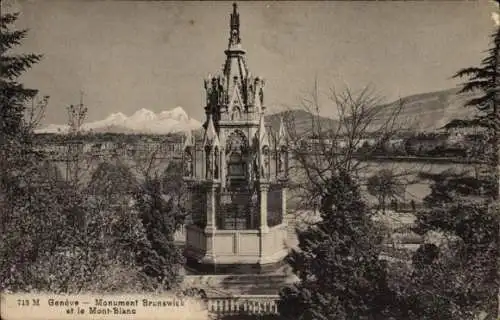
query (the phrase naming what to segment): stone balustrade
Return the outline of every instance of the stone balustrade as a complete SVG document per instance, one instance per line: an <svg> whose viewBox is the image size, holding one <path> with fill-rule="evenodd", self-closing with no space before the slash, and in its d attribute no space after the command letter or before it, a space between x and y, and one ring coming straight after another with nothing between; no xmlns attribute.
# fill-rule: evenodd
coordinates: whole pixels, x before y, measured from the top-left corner
<svg viewBox="0 0 500 320"><path fill-rule="evenodd" d="M221 315L255 314L257 315L274 314L278 314L277 303L279 298L278 295L244 295L246 296L226 297L215 297L207 299L207 306L210 313Z"/></svg>

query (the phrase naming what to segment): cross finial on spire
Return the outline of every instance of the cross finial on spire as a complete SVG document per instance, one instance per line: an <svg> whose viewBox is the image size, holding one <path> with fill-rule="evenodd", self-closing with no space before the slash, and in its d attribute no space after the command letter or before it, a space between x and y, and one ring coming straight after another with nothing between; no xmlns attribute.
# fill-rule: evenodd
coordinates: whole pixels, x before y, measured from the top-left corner
<svg viewBox="0 0 500 320"><path fill-rule="evenodd" d="M240 23L239 18L239 14L237 8L237 4L233 2L233 11L231 15L230 16L230 45L232 45L239 44L241 40L239 34L239 27Z"/></svg>

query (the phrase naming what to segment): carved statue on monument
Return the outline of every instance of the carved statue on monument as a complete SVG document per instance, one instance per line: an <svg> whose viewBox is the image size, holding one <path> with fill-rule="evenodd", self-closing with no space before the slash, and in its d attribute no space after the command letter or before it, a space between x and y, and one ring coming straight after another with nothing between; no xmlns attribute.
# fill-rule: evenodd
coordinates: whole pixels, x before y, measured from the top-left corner
<svg viewBox="0 0 500 320"><path fill-rule="evenodd" d="M207 149L206 154L206 178L208 179L212 178L213 166L213 161L211 152Z"/></svg>
<svg viewBox="0 0 500 320"><path fill-rule="evenodd" d="M193 163L191 153L190 151L186 151L185 153L184 166L184 175L188 177L192 176L193 172Z"/></svg>
<svg viewBox="0 0 500 320"><path fill-rule="evenodd" d="M223 75L218 78L218 98L219 104L223 104L225 103L224 92L225 82L225 78Z"/></svg>
<svg viewBox="0 0 500 320"><path fill-rule="evenodd" d="M268 180L270 172L269 171L269 161L268 152L265 152L264 155L264 162L262 170L263 170L263 176L267 178Z"/></svg>
<svg viewBox="0 0 500 320"><path fill-rule="evenodd" d="M280 176L284 174L285 172L285 168L286 162L285 164L286 158L286 150L283 148L282 147L279 151L278 158L278 173Z"/></svg>
<svg viewBox="0 0 500 320"><path fill-rule="evenodd" d="M252 168L253 168L252 172L252 176L256 177L255 178L259 177L259 168L257 158L256 156L253 160L253 164Z"/></svg>
<svg viewBox="0 0 500 320"><path fill-rule="evenodd" d="M251 80L254 80L252 79L248 82L250 82L250 84L247 91L248 93L248 102L246 102L250 105L253 105L254 103L254 87Z"/></svg>
<svg viewBox="0 0 500 320"><path fill-rule="evenodd" d="M213 79L212 77L211 89L210 100L212 105L217 105L218 103L219 96L218 91L217 79L214 77Z"/></svg>
<svg viewBox="0 0 500 320"><path fill-rule="evenodd" d="M212 94L212 89L210 85L210 83L208 79L205 79L204 81L204 85L206 92L206 102L208 106L210 103L210 98Z"/></svg>
<svg viewBox="0 0 500 320"><path fill-rule="evenodd" d="M218 149L215 149L214 156L215 159L214 164L214 170L213 174L215 179L218 179L219 177L219 154Z"/></svg>

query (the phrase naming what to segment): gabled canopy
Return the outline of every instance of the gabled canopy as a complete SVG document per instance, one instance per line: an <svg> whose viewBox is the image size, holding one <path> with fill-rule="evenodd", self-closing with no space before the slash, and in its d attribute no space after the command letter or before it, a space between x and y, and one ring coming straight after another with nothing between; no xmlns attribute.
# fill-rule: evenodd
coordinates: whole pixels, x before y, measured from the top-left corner
<svg viewBox="0 0 500 320"><path fill-rule="evenodd" d="M266 146L269 147L269 139L265 126L264 119L264 115L262 114L260 118L259 127L259 128L256 134L257 136L259 147L262 151L262 148Z"/></svg>
<svg viewBox="0 0 500 320"><path fill-rule="evenodd" d="M288 139L288 135L283 121L283 117L281 117L277 140L277 147L286 147L287 145Z"/></svg>
<svg viewBox="0 0 500 320"><path fill-rule="evenodd" d="M233 92L230 98L228 106L228 110L231 114L233 112L233 108L236 106L238 106L239 107L241 111L243 111L242 109L244 105L244 103L241 97L239 87L238 89L238 85L233 88Z"/></svg>
<svg viewBox="0 0 500 320"><path fill-rule="evenodd" d="M218 136L213 123L212 116L208 114L208 124L206 129L205 132L203 145L204 147L209 146L213 147L217 146L218 147L220 146L220 142L218 138Z"/></svg>
<svg viewBox="0 0 500 320"><path fill-rule="evenodd" d="M194 138L190 129L186 134L185 140L184 143L184 150L186 150L195 146L195 143Z"/></svg>

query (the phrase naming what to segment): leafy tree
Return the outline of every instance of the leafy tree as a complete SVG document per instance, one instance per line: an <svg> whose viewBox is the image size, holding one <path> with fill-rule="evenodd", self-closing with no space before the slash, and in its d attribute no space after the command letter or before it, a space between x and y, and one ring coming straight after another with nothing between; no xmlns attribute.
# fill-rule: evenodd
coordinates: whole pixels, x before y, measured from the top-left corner
<svg viewBox="0 0 500 320"><path fill-rule="evenodd" d="M2 213L0 227L0 290L15 291L41 291L57 293L77 293L87 291L106 291L147 290L150 286L150 279L145 279L136 262L136 255L150 246L137 211L128 207L126 200L112 207L102 199L88 196L74 184L61 180L57 170L46 161L42 155L34 151L32 131L40 117L40 112L36 112L36 107L45 106L47 101L46 97L39 103L35 103L36 90L28 89L17 81L18 77L40 59L41 55L29 54L11 54L10 50L19 45L26 35L26 31L11 31L11 25L17 20L18 14L5 14L0 16L0 166L0 209Z"/></svg>
<svg viewBox="0 0 500 320"><path fill-rule="evenodd" d="M356 93L348 89L341 92L333 91L331 97L332 107L340 118L335 122L322 123L319 117L319 93L316 85L311 98L304 101L304 107L311 112L311 125L307 134L318 137L313 153L301 149L304 134L297 132L295 119L288 117L286 123L295 165L290 168L290 175L297 187L291 186L291 192L297 194L303 209L319 208L321 220L315 219L296 230L299 242L298 248L291 252L288 261L301 281L282 290L279 308L282 315L289 319L386 319L389 314L396 313L396 296L390 288L388 266L379 258L382 247L382 227L371 220L373 212L362 199L359 187L361 183L365 184L366 173L374 169L367 160L376 153L377 145L382 145L400 133L403 123L398 117L403 102L381 108L381 100L368 88ZM360 155L358 151L367 137L374 137L364 153ZM400 171L400 177L408 173Z"/></svg>
<svg viewBox="0 0 500 320"><path fill-rule="evenodd" d="M427 318L454 319L471 319L481 312L487 312L487 319L497 318L499 278L498 273L498 261L499 217L498 213L499 177L498 167L499 161L498 131L499 127L498 108L500 93L499 61L500 53L500 29L498 25L492 37L493 44L479 67L466 68L459 71L455 76L468 78L460 93L472 93L474 97L465 104L478 112L472 120L458 119L450 122L446 128L468 128L472 131L481 131L485 133L483 141L478 139L475 143L482 146L483 153L469 154L471 161L485 162L486 170L481 175L473 177L462 172L445 172L429 177L433 181L431 193L425 200L426 209L418 214L416 230L422 235L432 231L441 233L444 240L432 250L420 250L419 254L418 265L413 276L414 293L410 295L410 311L415 314L415 319ZM424 316L419 313L423 305L428 305L428 313ZM430 292L427 297L422 297L421 292ZM432 279L428 276L432 271ZM440 287L435 285L442 282ZM439 297L435 299L430 296Z"/></svg>
<svg viewBox="0 0 500 320"><path fill-rule="evenodd" d="M130 169L124 164L120 162L115 163L105 162L101 162L97 167L92 174L88 187L89 193L95 196L104 197L111 199L113 198L132 197L138 186L138 182Z"/></svg>
<svg viewBox="0 0 500 320"><path fill-rule="evenodd" d="M149 246L137 212L129 209L125 203L120 207L115 206L111 208L106 202L94 199L84 199L79 208L84 214L83 224L76 226L66 226L70 231L66 236L67 238L60 241L54 251L50 254L43 252L29 269L31 271L30 284L55 293L75 294L85 292L131 292L139 290L154 290L149 281L143 277L135 261L140 249Z"/></svg>
<svg viewBox="0 0 500 320"><path fill-rule="evenodd" d="M24 137L25 129L24 117L25 115L26 103L36 96L38 90L29 89L20 84L17 80L23 73L32 67L35 63L39 62L42 56L37 54L11 54L10 50L19 45L26 36L28 30L11 30L10 27L18 18L18 13L8 13L0 16L0 99L0 134L4 143L16 141Z"/></svg>
<svg viewBox="0 0 500 320"><path fill-rule="evenodd" d="M41 59L41 55L12 53L13 49L20 44L27 34L27 30L12 30L12 24L19 18L17 13L0 14L0 133L0 168L1 174L0 185L4 193L15 183L16 176L21 174L26 166L36 166L36 158L31 143L34 118L36 107L45 108L49 97L44 97L40 102L35 104L35 100L38 90L29 89L17 81L19 77ZM26 108L31 101L33 108ZM26 117L28 112L30 117Z"/></svg>
<svg viewBox="0 0 500 320"><path fill-rule="evenodd" d="M30 101L34 101L37 91L32 89L25 88L17 79L41 59L41 55L31 54L15 54L10 51L20 44L27 34L27 30L12 30L12 24L18 19L18 14L9 13L0 15L0 170L0 209L2 213L0 227L0 285L2 289L9 287L9 283L21 283L29 278L25 277L24 266L36 259L39 250L45 246L52 246L59 235L44 235L46 227L63 223L58 217L47 217L47 210L54 209L52 203L44 197L47 193L47 185L39 185L41 180L38 159L31 145L31 126L25 119L27 107Z"/></svg>
<svg viewBox="0 0 500 320"><path fill-rule="evenodd" d="M185 211L188 192L183 177L183 170L182 163L175 161L171 161L168 165L161 177L162 187L162 191L164 194L168 194L177 210Z"/></svg>
<svg viewBox="0 0 500 320"><path fill-rule="evenodd" d="M431 192L424 200L425 209L417 212L417 220L414 230L421 235L436 233L442 238L434 244L430 243L422 245L414 256L412 282L408 292L408 306L410 319L472 319L480 313L489 310L491 318L491 310L496 303L496 254L497 225L495 217L491 213L491 204L485 194L492 191L490 179L477 179L469 176L465 173L448 171L440 174L427 174L423 176L431 181Z"/></svg>
<svg viewBox="0 0 500 320"><path fill-rule="evenodd" d="M395 297L389 287L385 262L379 259L382 243L382 239L371 219L371 212L362 200L358 185L344 170L332 175L321 196L321 221L309 226L306 230L298 233L299 249L293 250L287 260L301 281L283 289L280 294L279 310L281 315L290 319L385 319L394 311L391 306L395 303Z"/></svg>
<svg viewBox="0 0 500 320"><path fill-rule="evenodd" d="M161 181L156 177L149 177L144 183L140 189L136 194L136 206L140 214L141 221L144 226L147 238L151 246L144 251L138 256L137 261L142 268L142 272L147 276L158 281L162 287L168 290L177 288L182 280L181 273L184 262L184 258L180 249L176 245L174 241L174 235L176 231L184 221L184 213L179 211L175 206L173 199L162 193Z"/></svg>
<svg viewBox="0 0 500 320"><path fill-rule="evenodd" d="M39 183L29 188L19 188L15 202L10 206L12 214L5 220L7 232L3 233L0 245L1 258L2 276L2 289L14 291L26 291L37 290L57 293L106 292L144 290L154 290L157 286L154 282L144 276L136 262L136 257L150 246L137 211L130 206L125 196L110 203L108 198L90 197L64 182L57 182L46 177L46 170L41 170L39 174L31 172Z"/></svg>

